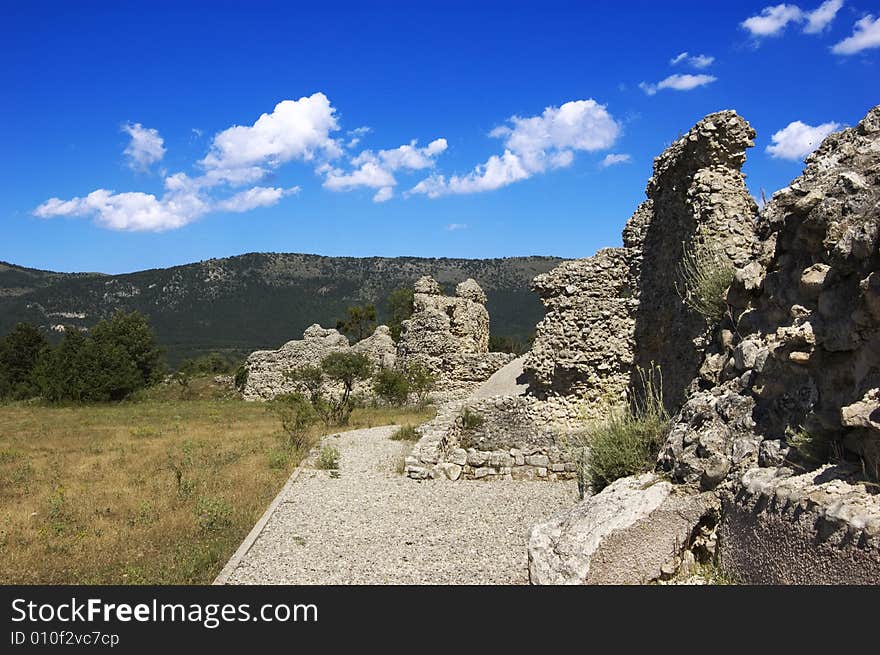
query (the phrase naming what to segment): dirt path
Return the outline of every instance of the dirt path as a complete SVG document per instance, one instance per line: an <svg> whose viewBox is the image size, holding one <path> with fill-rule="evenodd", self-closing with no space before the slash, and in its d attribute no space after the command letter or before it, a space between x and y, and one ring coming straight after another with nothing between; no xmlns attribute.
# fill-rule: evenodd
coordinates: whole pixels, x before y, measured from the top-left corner
<svg viewBox="0 0 880 655"><path fill-rule="evenodd" d="M526 540L530 526L577 501L576 484L514 481L415 482L395 472L396 465L412 445L389 440L395 426L350 431L325 438L324 443L336 446L341 454L338 478L326 471L304 468L289 482L258 525L217 579L230 584L361 584L368 583L415 584L480 584L527 583Z"/></svg>

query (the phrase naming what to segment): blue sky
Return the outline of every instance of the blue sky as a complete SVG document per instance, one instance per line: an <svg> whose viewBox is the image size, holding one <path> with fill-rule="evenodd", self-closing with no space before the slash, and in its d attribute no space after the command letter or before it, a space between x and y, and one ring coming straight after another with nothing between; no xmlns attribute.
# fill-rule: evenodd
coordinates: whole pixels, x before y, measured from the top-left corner
<svg viewBox="0 0 880 655"><path fill-rule="evenodd" d="M261 250L359 256L493 257L538 254L580 257L620 243L620 229L643 197L654 156L705 114L732 107L759 131L745 167L752 193L777 190L801 172L803 155L832 128L856 123L880 98L880 7L876 0L805 0L797 4L681 2L334 3L332 11L294 3L79 3L28 2L7 9L0 30L0 177L1 260L52 270L123 272Z"/></svg>

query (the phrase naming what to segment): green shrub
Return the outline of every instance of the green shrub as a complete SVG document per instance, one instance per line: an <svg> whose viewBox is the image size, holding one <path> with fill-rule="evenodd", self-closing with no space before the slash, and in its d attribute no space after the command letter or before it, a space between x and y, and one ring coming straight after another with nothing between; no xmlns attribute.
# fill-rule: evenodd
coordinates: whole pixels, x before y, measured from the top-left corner
<svg viewBox="0 0 880 655"><path fill-rule="evenodd" d="M811 464L820 465L832 462L840 462L843 458L842 447L839 442L827 438L817 433L810 432L802 428L795 430L787 427L785 436L787 444L795 449L802 459Z"/></svg>
<svg viewBox="0 0 880 655"><path fill-rule="evenodd" d="M234 386L239 392L243 392L248 380L248 376L249 374L248 370L244 365L240 365L237 369L234 376Z"/></svg>
<svg viewBox="0 0 880 655"><path fill-rule="evenodd" d="M295 393L276 397L272 405L280 418L287 448L294 448L300 451L308 450L314 442L310 429L318 419L318 415L312 403L303 394Z"/></svg>
<svg viewBox="0 0 880 655"><path fill-rule="evenodd" d="M0 398L9 398L19 400L36 396L39 392L39 388L34 381L33 372L40 353L49 344L41 333L35 326L25 323L18 323L0 342Z"/></svg>
<svg viewBox="0 0 880 655"><path fill-rule="evenodd" d="M477 429L485 424L485 419L477 413L473 412L470 408L465 407L461 415L461 423L462 429L468 431Z"/></svg>
<svg viewBox="0 0 880 655"><path fill-rule="evenodd" d="M105 343L122 349L137 369L143 382L142 386L148 386L161 380L164 372L161 351L156 342L154 334L145 316L136 311L129 313L118 311L108 320L101 320L91 329L90 336L97 343Z"/></svg>
<svg viewBox="0 0 880 655"><path fill-rule="evenodd" d="M286 377L298 383L307 390L310 400L314 405L321 397L324 380L324 373L321 368L313 366L305 366L286 372Z"/></svg>
<svg viewBox="0 0 880 655"><path fill-rule="evenodd" d="M407 366L406 373L410 392L415 395L419 405L423 406L427 403L427 399L430 392L434 390L437 380L436 376L424 366L420 364L414 363Z"/></svg>
<svg viewBox="0 0 880 655"><path fill-rule="evenodd" d="M421 436L415 427L411 425L404 425L392 434L391 440L400 441L409 441L413 442L419 440Z"/></svg>
<svg viewBox="0 0 880 655"><path fill-rule="evenodd" d="M647 371L639 370L639 382L624 406L611 408L606 418L588 425L584 430L569 439L575 460L579 465L579 485L582 491L589 486L595 493L620 478L653 470L657 456L664 442L670 418L662 403L662 381L659 368L653 367Z"/></svg>
<svg viewBox="0 0 880 655"><path fill-rule="evenodd" d="M360 306L352 306L347 308L347 315L346 319L337 321L336 328L339 331L352 337L356 343L357 342L369 336L374 330L376 326L377 314L375 306L371 304Z"/></svg>
<svg viewBox="0 0 880 655"><path fill-rule="evenodd" d="M198 499L195 509L195 513L200 527L204 530L210 532L218 532L227 528L232 525L232 508L225 500L216 498L202 497Z"/></svg>
<svg viewBox="0 0 880 655"><path fill-rule="evenodd" d="M411 317L414 309L414 290L411 288L401 288L392 292L387 299L386 304L388 315L388 319L387 324L392 337L396 343L400 339L402 328L402 323Z"/></svg>
<svg viewBox="0 0 880 655"><path fill-rule="evenodd" d="M699 243L692 246L683 246L683 255L678 271L680 282L676 284L676 289L683 302L690 308L715 323L719 322L728 310L726 294L728 288L734 280L735 270L729 259L722 253L717 252L707 244Z"/></svg>
<svg viewBox="0 0 880 655"><path fill-rule="evenodd" d="M337 448L328 445L323 447L320 452L316 464L317 468L325 470L338 470L340 455Z"/></svg>
<svg viewBox="0 0 880 655"><path fill-rule="evenodd" d="M330 419L337 425L346 425L354 408L354 400L352 396L353 387L357 381L368 379L372 372L372 363L366 355L359 353L341 351L332 353L324 357L321 361L321 369L326 377L331 380L342 384L343 392L340 397L328 401Z"/></svg>
<svg viewBox="0 0 880 655"><path fill-rule="evenodd" d="M386 402L391 405L400 406L405 404L409 396L410 388L409 378L405 372L394 369L381 369L374 378L373 387L375 393Z"/></svg>

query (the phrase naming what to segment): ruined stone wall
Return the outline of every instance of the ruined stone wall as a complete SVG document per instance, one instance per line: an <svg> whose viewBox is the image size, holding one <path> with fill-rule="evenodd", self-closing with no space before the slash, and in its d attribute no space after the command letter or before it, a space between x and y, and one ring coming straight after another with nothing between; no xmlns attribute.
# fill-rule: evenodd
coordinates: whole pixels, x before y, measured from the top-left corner
<svg viewBox="0 0 880 655"><path fill-rule="evenodd" d="M286 373L298 368L319 366L323 357L334 352L352 351L366 354L376 368L392 367L396 359L396 348L387 326L378 326L372 335L351 347L347 338L334 329L327 329L315 324L305 330L302 340L289 341L276 351L254 351L244 363L249 375L241 396L246 400L270 400L281 394L306 391L299 383L287 377ZM354 391L361 395L371 393L369 385L358 384ZM328 388L331 393L336 390Z"/></svg>
<svg viewBox="0 0 880 655"><path fill-rule="evenodd" d="M731 110L707 115L655 160L653 174L646 188L647 199L634 214L624 231L624 244L628 254L632 287L638 298L634 330L634 364L645 369L656 363L662 371L665 405L673 411L682 405L685 390L696 375L702 361L708 329L706 319L683 302L681 296L682 282L680 273L684 252L703 246L740 268L749 262L754 241L754 223L757 207L746 187L742 168L746 149L752 146L755 132L745 120Z"/></svg>
<svg viewBox="0 0 880 655"><path fill-rule="evenodd" d="M465 395L487 379L497 370L514 358L510 354L488 352L489 332L489 316L485 307L486 297L479 285L471 278L457 285L455 296L446 296L436 281L428 275L417 280L414 289L414 310L412 316L403 323L397 350L398 363L402 367L417 364L425 367L438 378L436 399L446 400Z"/></svg>

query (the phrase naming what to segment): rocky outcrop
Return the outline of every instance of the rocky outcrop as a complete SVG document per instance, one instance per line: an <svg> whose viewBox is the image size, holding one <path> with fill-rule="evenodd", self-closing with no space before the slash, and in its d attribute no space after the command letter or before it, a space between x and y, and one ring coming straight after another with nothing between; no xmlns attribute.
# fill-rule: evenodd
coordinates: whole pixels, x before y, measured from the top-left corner
<svg viewBox="0 0 880 655"><path fill-rule="evenodd" d="M806 474L794 475L791 469L756 468L746 472L738 486L722 492L723 508L720 536L721 561L728 575L738 582L762 584L878 584L880 580L880 496L871 493L853 477L853 467L825 466Z"/></svg>
<svg viewBox="0 0 880 655"><path fill-rule="evenodd" d="M713 524L717 521L718 502L713 494L684 494L672 484L650 473L641 476L620 479L575 507L531 529L528 545L529 572L531 584L644 584L672 575L680 566L683 551L696 546L701 535L699 527L702 522Z"/></svg>
<svg viewBox="0 0 880 655"><path fill-rule="evenodd" d="M397 349L397 357L401 368L416 364L426 368L437 377L439 396L445 399L465 396L499 369L513 359L512 355L489 352L489 315L485 307L486 297L479 285L471 278L457 285L455 296L446 296L437 282L429 276L424 276L417 281L414 287L413 315L403 325Z"/></svg>
<svg viewBox="0 0 880 655"><path fill-rule="evenodd" d="M256 351L249 356L244 364L249 373L242 395L245 400L270 400L281 394L308 391L286 375L289 371L306 367L317 367L325 356L333 352L351 351L367 355L375 369L393 367L396 359L396 347L388 328L383 325L378 326L372 335L351 347L347 338L334 329L327 329L315 324L305 330L302 340L289 341L276 351ZM370 390L359 384L355 390L361 394Z"/></svg>

